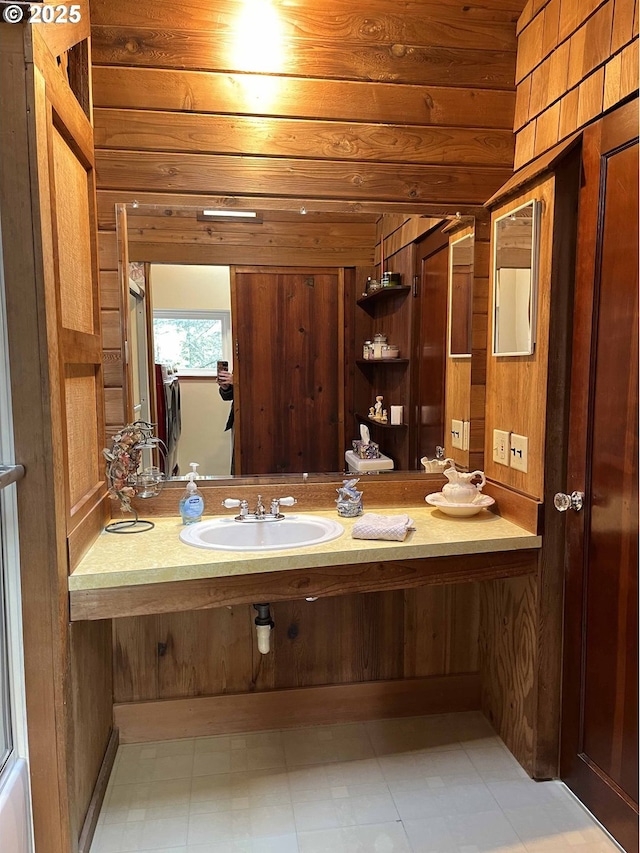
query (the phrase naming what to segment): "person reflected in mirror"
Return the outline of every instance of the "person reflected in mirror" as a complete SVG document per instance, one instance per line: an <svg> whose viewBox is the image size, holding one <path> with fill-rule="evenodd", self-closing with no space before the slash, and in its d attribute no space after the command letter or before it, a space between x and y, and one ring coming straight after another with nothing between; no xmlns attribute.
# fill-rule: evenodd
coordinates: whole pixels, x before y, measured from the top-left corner
<svg viewBox="0 0 640 853"><path fill-rule="evenodd" d="M219 394L224 401L229 401L232 403L224 431L231 431L231 459L230 474L234 475L234 410L233 403L234 395L233 374L226 370L222 369L217 372L217 380L219 388Z"/></svg>

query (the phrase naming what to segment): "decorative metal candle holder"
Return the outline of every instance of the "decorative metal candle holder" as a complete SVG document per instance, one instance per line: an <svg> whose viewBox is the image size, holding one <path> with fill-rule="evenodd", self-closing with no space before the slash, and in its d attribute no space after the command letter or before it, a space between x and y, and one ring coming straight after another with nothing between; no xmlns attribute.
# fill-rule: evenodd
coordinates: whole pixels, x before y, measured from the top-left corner
<svg viewBox="0 0 640 853"><path fill-rule="evenodd" d="M152 529L155 525L151 521L139 519L138 514L131 502L133 497L148 498L158 496L165 480L164 475L160 469L154 466L138 471L143 450L156 448L164 453L164 443L153 434L154 425L143 421L137 421L127 425L114 436L112 447L103 449L103 454L106 460L106 476L109 495L120 502L122 512L133 513L134 519L111 522L104 529L111 533L137 533Z"/></svg>

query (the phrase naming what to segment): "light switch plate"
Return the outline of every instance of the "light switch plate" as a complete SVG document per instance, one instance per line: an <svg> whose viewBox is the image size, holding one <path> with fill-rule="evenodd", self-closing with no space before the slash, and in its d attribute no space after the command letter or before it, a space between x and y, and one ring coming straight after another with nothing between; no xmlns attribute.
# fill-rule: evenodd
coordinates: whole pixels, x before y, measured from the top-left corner
<svg viewBox="0 0 640 853"><path fill-rule="evenodd" d="M493 430L493 461L502 465L509 466L510 462L510 432L499 430Z"/></svg>
<svg viewBox="0 0 640 853"><path fill-rule="evenodd" d="M469 450L470 436L470 421L463 421L463 444L462 448L464 452Z"/></svg>
<svg viewBox="0 0 640 853"><path fill-rule="evenodd" d="M461 420L452 419L451 425L452 448L463 449L463 421Z"/></svg>
<svg viewBox="0 0 640 853"><path fill-rule="evenodd" d="M514 433L511 433L510 463L511 467L525 473L528 471L528 438Z"/></svg>

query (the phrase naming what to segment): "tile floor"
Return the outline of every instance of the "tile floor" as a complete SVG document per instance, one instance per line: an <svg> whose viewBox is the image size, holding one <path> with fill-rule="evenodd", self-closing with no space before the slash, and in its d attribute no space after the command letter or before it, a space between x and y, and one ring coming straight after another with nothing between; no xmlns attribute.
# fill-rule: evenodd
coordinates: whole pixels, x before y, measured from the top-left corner
<svg viewBox="0 0 640 853"><path fill-rule="evenodd" d="M120 746L90 853L322 853L603 853L614 853L619 849L559 782L536 783L529 779L480 713L466 713Z"/></svg>

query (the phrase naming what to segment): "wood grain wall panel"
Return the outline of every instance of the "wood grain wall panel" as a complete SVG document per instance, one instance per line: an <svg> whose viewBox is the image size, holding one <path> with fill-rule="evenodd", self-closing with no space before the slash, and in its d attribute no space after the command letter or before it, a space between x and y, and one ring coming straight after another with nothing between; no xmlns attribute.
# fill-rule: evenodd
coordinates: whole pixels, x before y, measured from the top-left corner
<svg viewBox="0 0 640 853"><path fill-rule="evenodd" d="M624 86L620 81L624 55L630 50L637 50L636 0L551 0L534 13L532 4L526 12L532 16L527 20L523 15L518 38L518 61L516 103L514 129L517 133L514 165L516 169L524 165L616 105L638 89L638 61L628 63L628 76Z"/></svg>
<svg viewBox="0 0 640 853"><path fill-rule="evenodd" d="M536 583L534 578L517 578L480 584L480 666L482 690L482 709L506 745L526 770L531 773L533 764L534 698L537 640L536 617Z"/></svg>
<svg viewBox="0 0 640 853"><path fill-rule="evenodd" d="M163 614L155 617L158 640L157 673L157 693L153 698L208 695L252 690L252 648L255 630L250 607L221 608L209 611Z"/></svg>
<svg viewBox="0 0 640 853"><path fill-rule="evenodd" d="M160 636L157 624L158 617L154 615L142 617L122 618L112 621L113 629L113 686L114 702L131 702L158 696L159 643L164 641Z"/></svg>
<svg viewBox="0 0 640 853"><path fill-rule="evenodd" d="M110 620L91 623L86 622L70 625L70 662L73 699L74 776L76 797L73 804L76 814L76 825L81 827L89 807L94 788L107 747L112 726L112 689L111 638L112 624Z"/></svg>
<svg viewBox="0 0 640 853"><path fill-rule="evenodd" d="M154 111L97 109L95 113L95 132L96 148L142 151L146 150L222 154L235 153L245 155L277 157L310 157L323 159L411 163L467 163L471 165L512 165L513 143L511 130L444 127L419 127L414 125L386 124L383 133L378 125L292 119L176 113Z"/></svg>
<svg viewBox="0 0 640 853"><path fill-rule="evenodd" d="M401 172L395 164L363 162L319 161L186 154L101 150L95 153L99 184L102 188L119 189L126 193L133 191L179 191L258 196L262 193L277 193L286 196L298 195L304 185L307 197L355 198L396 201L405 198L409 200L418 198L428 203L463 202L481 204L510 177L511 170L501 167L483 166L471 169L461 165L403 165Z"/></svg>
<svg viewBox="0 0 640 853"><path fill-rule="evenodd" d="M99 467L100 449L98 443L98 413L96 402L100 396L93 365L67 367L64 383L64 391L67 426L66 431L70 504L73 508L99 481L102 473Z"/></svg>
<svg viewBox="0 0 640 853"><path fill-rule="evenodd" d="M529 189L493 211L491 221L533 198L543 201L543 211L540 221L540 236L536 342L533 356L498 357L487 354L485 470L488 477L538 499L543 497L543 474L545 422L545 411L549 342L549 321L552 257L554 198L554 176L541 179ZM492 459L492 438L494 428L528 436L528 472L524 473L498 464ZM493 317L493 294L490 295L489 314Z"/></svg>
<svg viewBox="0 0 640 853"><path fill-rule="evenodd" d="M288 266L297 267L302 264L315 267L370 266L373 259L373 248L360 250L350 249L339 250L332 247L315 249L302 249L270 247L232 247L216 245L205 245L197 243L152 243L132 242L130 246L129 256L131 261L142 261L152 263L232 265L253 266Z"/></svg>
<svg viewBox="0 0 640 853"><path fill-rule="evenodd" d="M279 601L271 606L275 625L270 656L261 656L256 645L253 607L245 605L207 610L113 619L114 691L116 703L303 687L475 672L478 668L479 601L476 583L321 598L315 601Z"/></svg>
<svg viewBox="0 0 640 853"><path fill-rule="evenodd" d="M57 261L59 270L60 286L59 292L61 319L63 327L90 334L94 333L93 292L85 284L91 280L92 260L88 178L86 170L56 128L51 132L53 176L56 188L56 203L59 209L56 220Z"/></svg>
<svg viewBox="0 0 640 853"><path fill-rule="evenodd" d="M98 236L99 265L100 271L118 271L117 241L115 227L113 231L99 231Z"/></svg>
<svg viewBox="0 0 640 853"><path fill-rule="evenodd" d="M295 78L281 81L272 108L271 116L287 118L307 117L358 122L380 122L419 125L510 129L512 120L515 94L511 91L445 87L426 85L419 88L395 83L377 83L375 87L347 81ZM93 70L93 90L95 102L103 107L191 113L212 113L242 116L259 112L259 95L250 96L253 91L259 92L261 81L259 75L128 67L122 66L96 66Z"/></svg>
<svg viewBox="0 0 640 853"><path fill-rule="evenodd" d="M355 0L346 12L340 0L328 0L321 10L310 0L306 0L293 7L280 9L279 19L282 29L290 40L315 40L319 37L370 44L426 44L472 47L490 37L495 38L495 45L503 50L515 50L514 10L519 10L521 3L492 3L489 11L478 10L472 17L456 2L406 3L402 16L389 16L387 3L376 0L366 3L361 0ZM119 26L124 19L134 26L155 28L159 26L180 29L215 29L228 38L242 31L245 22L236 5L230 0L217 3L215 9L205 2L196 2L180 10L167 0L156 0L151 7L132 10L126 0L102 0L92 5L92 24L104 26Z"/></svg>
<svg viewBox="0 0 640 853"><path fill-rule="evenodd" d="M425 66L429 69L429 84L446 85L473 88L504 89L512 85L514 53L499 49L477 49L477 43L461 45L453 46L421 46L385 44L365 45L319 37L312 40L288 40L286 55L280 62L266 62L270 69L287 75L346 80L421 84L425 79ZM96 65L119 65L179 67L185 69L236 72L257 70L251 58L229 61L229 54L233 49L228 40L213 30L148 29L130 25L113 27L92 26L92 57ZM432 43L438 39L434 32L428 40ZM447 24L447 29L451 34L455 30Z"/></svg>
<svg viewBox="0 0 640 853"><path fill-rule="evenodd" d="M100 270L100 298L102 311L118 309L119 305L119 294L118 279L116 271Z"/></svg>

